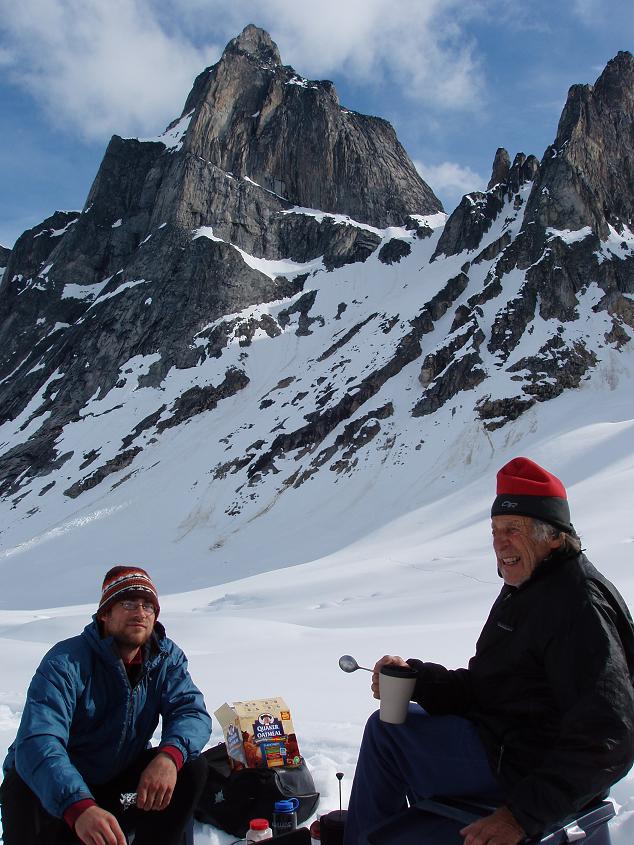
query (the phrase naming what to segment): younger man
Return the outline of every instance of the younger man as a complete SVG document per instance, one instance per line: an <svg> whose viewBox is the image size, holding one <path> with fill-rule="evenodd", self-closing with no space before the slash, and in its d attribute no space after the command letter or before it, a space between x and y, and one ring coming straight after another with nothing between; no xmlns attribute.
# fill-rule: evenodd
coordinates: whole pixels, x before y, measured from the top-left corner
<svg viewBox="0 0 634 845"><path fill-rule="evenodd" d="M158 619L160 608L157 591L148 573L137 566L116 566L105 575L97 614L80 635L58 643L45 655L31 683L16 740L8 750L1 793L4 845L27 845L82 842L86 845L127 845L124 831L135 830L135 845L178 845L204 783L207 768L199 754L209 738L211 722L202 695L190 678L184 653L167 636ZM136 808L123 811L119 797L125 792L138 792ZM161 716L163 733L157 750L148 746Z"/></svg>

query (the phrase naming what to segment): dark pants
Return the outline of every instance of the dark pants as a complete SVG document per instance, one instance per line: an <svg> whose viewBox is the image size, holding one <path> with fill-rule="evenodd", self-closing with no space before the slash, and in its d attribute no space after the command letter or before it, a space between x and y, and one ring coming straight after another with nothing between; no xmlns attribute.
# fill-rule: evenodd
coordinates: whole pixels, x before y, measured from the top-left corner
<svg viewBox="0 0 634 845"><path fill-rule="evenodd" d="M454 715L430 716L419 705L411 704L405 724L393 725L381 722L376 711L368 721L362 742L351 794L344 841L346 845L358 845L360 833L372 829L407 807L406 798L413 801L438 795L472 797L501 801L505 797L490 768L484 748L473 724L466 719Z"/></svg>
<svg viewBox="0 0 634 845"><path fill-rule="evenodd" d="M141 811L134 807L124 811L120 802L121 793L136 791L140 775L156 752L148 750L139 757L137 761L109 782L99 785L90 785L90 789L98 805L116 816L125 834L135 831L135 845L178 845L197 802L207 777L207 763L202 757L187 762L179 772L173 796L167 808L161 811ZM73 845L80 841L64 821L50 815L44 809L36 796L13 769L7 775L0 788L4 845Z"/></svg>

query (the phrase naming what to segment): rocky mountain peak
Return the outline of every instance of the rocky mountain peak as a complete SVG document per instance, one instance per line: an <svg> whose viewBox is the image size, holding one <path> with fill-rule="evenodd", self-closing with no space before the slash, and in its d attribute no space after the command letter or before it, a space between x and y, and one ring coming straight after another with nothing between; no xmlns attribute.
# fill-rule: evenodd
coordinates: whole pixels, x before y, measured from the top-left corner
<svg viewBox="0 0 634 845"><path fill-rule="evenodd" d="M18 238L0 284L0 424L21 414L35 395L52 411L38 430L36 456L32 440L18 446L4 465L10 486L19 472L37 473L50 462L58 432L95 396L122 389L122 370L132 358L152 359L143 386L157 388L170 371L193 369L209 354L214 360L228 341L226 327L212 333L208 354L195 341L198 332L246 308L299 295L308 274L291 269L316 264L327 270L367 258L383 241L376 228L408 225L413 238L418 223L410 217L441 211L441 203L418 174L388 122L341 108L332 83L307 80L280 62L278 49L266 32L251 25L229 44L219 62L198 75L183 114L158 138L147 140L112 137L81 213L58 213ZM194 401L208 406L248 383L243 371L230 368L218 391L196 393ZM409 243L394 243L381 254L392 262L409 252ZM274 320L263 320L261 330L278 334L283 330ZM311 299L296 305L304 328Z"/></svg>
<svg viewBox="0 0 634 845"><path fill-rule="evenodd" d="M505 148L499 147L496 152L492 168L492 174L486 189L489 190L499 183L507 182L508 177L511 165L510 158L508 152Z"/></svg>
<svg viewBox="0 0 634 845"><path fill-rule="evenodd" d="M354 219L380 226L403 223L411 213L425 214L443 210L440 202L418 174L387 120L362 115L342 107L332 82L305 79L290 66L282 65L278 49L268 33L251 25L229 43L218 63L197 78L184 110L183 121L190 120L183 142L183 152L218 167L221 172L249 179L291 204L350 215Z"/></svg>
<svg viewBox="0 0 634 845"><path fill-rule="evenodd" d="M269 63L280 66L282 62L278 47L267 32L252 24L248 24L238 36L230 41L224 50L223 57L237 53L245 53L264 63Z"/></svg>
<svg viewBox="0 0 634 845"><path fill-rule="evenodd" d="M617 230L634 222L634 199L631 189L634 179L634 58L631 53L622 51L610 61L594 85L575 85L571 87L559 122L556 140L546 151L542 160L540 178L535 184L525 216L525 227L534 226L535 244L528 261L541 249L543 232L549 228L578 230L588 227L600 238L607 238L611 227Z"/></svg>
<svg viewBox="0 0 634 845"><path fill-rule="evenodd" d="M559 123L554 147L560 147L574 138L575 134L581 133L600 115L607 116L619 113L631 116L634 112L634 57L630 52L620 51L608 64L594 85L575 85L571 86Z"/></svg>
<svg viewBox="0 0 634 845"><path fill-rule="evenodd" d="M620 51L617 55L609 61L594 85L594 94L598 101L602 102L605 108L616 109L624 109L631 113L634 103L634 55L629 51Z"/></svg>

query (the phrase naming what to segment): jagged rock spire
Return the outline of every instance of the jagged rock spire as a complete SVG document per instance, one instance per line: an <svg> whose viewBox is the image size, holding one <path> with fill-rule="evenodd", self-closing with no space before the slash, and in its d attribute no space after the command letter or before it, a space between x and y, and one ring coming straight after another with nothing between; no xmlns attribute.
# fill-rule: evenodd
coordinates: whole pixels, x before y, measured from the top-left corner
<svg viewBox="0 0 634 845"><path fill-rule="evenodd" d="M546 150L541 165L541 175L530 198L524 226L537 224L539 229L553 228L578 230L589 225L600 238L607 237L610 224L618 230L622 223L634 226L634 199L631 188L634 183L634 58L631 52L621 51L608 64L594 85L575 85L570 88L559 124L555 142Z"/></svg>
<svg viewBox="0 0 634 845"><path fill-rule="evenodd" d="M262 62L269 62L275 65L281 65L282 62L278 47L267 32L250 23L243 30L240 35L230 41L226 47L223 55L230 53L240 52L247 53Z"/></svg>
<svg viewBox="0 0 634 845"><path fill-rule="evenodd" d="M246 177L294 204L342 214L380 226L402 224L410 213L428 214L442 210L442 204L420 177L387 121L353 112L341 106L334 85L329 81L306 80L281 62L279 51L269 34L251 24L227 46L219 62L199 76L187 100L184 114L193 114L182 149L194 157L210 162L226 173Z"/></svg>
<svg viewBox="0 0 634 845"><path fill-rule="evenodd" d="M507 181L511 164L509 154L505 148L499 147L496 152L492 168L492 174L486 189L489 190L499 183L503 183Z"/></svg>
<svg viewBox="0 0 634 845"><path fill-rule="evenodd" d="M449 217L438 243L434 258L440 255L454 255L466 249L473 249L478 245L507 200L517 193L524 184L535 180L539 172L539 161L532 155L527 156L522 152L516 153L511 166L509 154L505 148L498 148L494 159L492 176L485 193L476 191L465 195L458 206ZM502 248L499 243L498 250Z"/></svg>

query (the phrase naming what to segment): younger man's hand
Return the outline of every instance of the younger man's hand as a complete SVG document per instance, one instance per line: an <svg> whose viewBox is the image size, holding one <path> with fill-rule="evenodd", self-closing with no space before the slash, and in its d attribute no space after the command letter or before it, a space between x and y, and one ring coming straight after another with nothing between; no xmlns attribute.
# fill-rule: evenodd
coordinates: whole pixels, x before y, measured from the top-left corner
<svg viewBox="0 0 634 845"><path fill-rule="evenodd" d="M92 805L82 812L75 823L74 831L76 835L84 845L122 845L127 845L127 840L115 816L96 805Z"/></svg>
<svg viewBox="0 0 634 845"><path fill-rule="evenodd" d="M169 755L159 752L148 765L142 773L137 788L137 807L142 810L164 810L169 804L177 781L177 769L175 763Z"/></svg>

